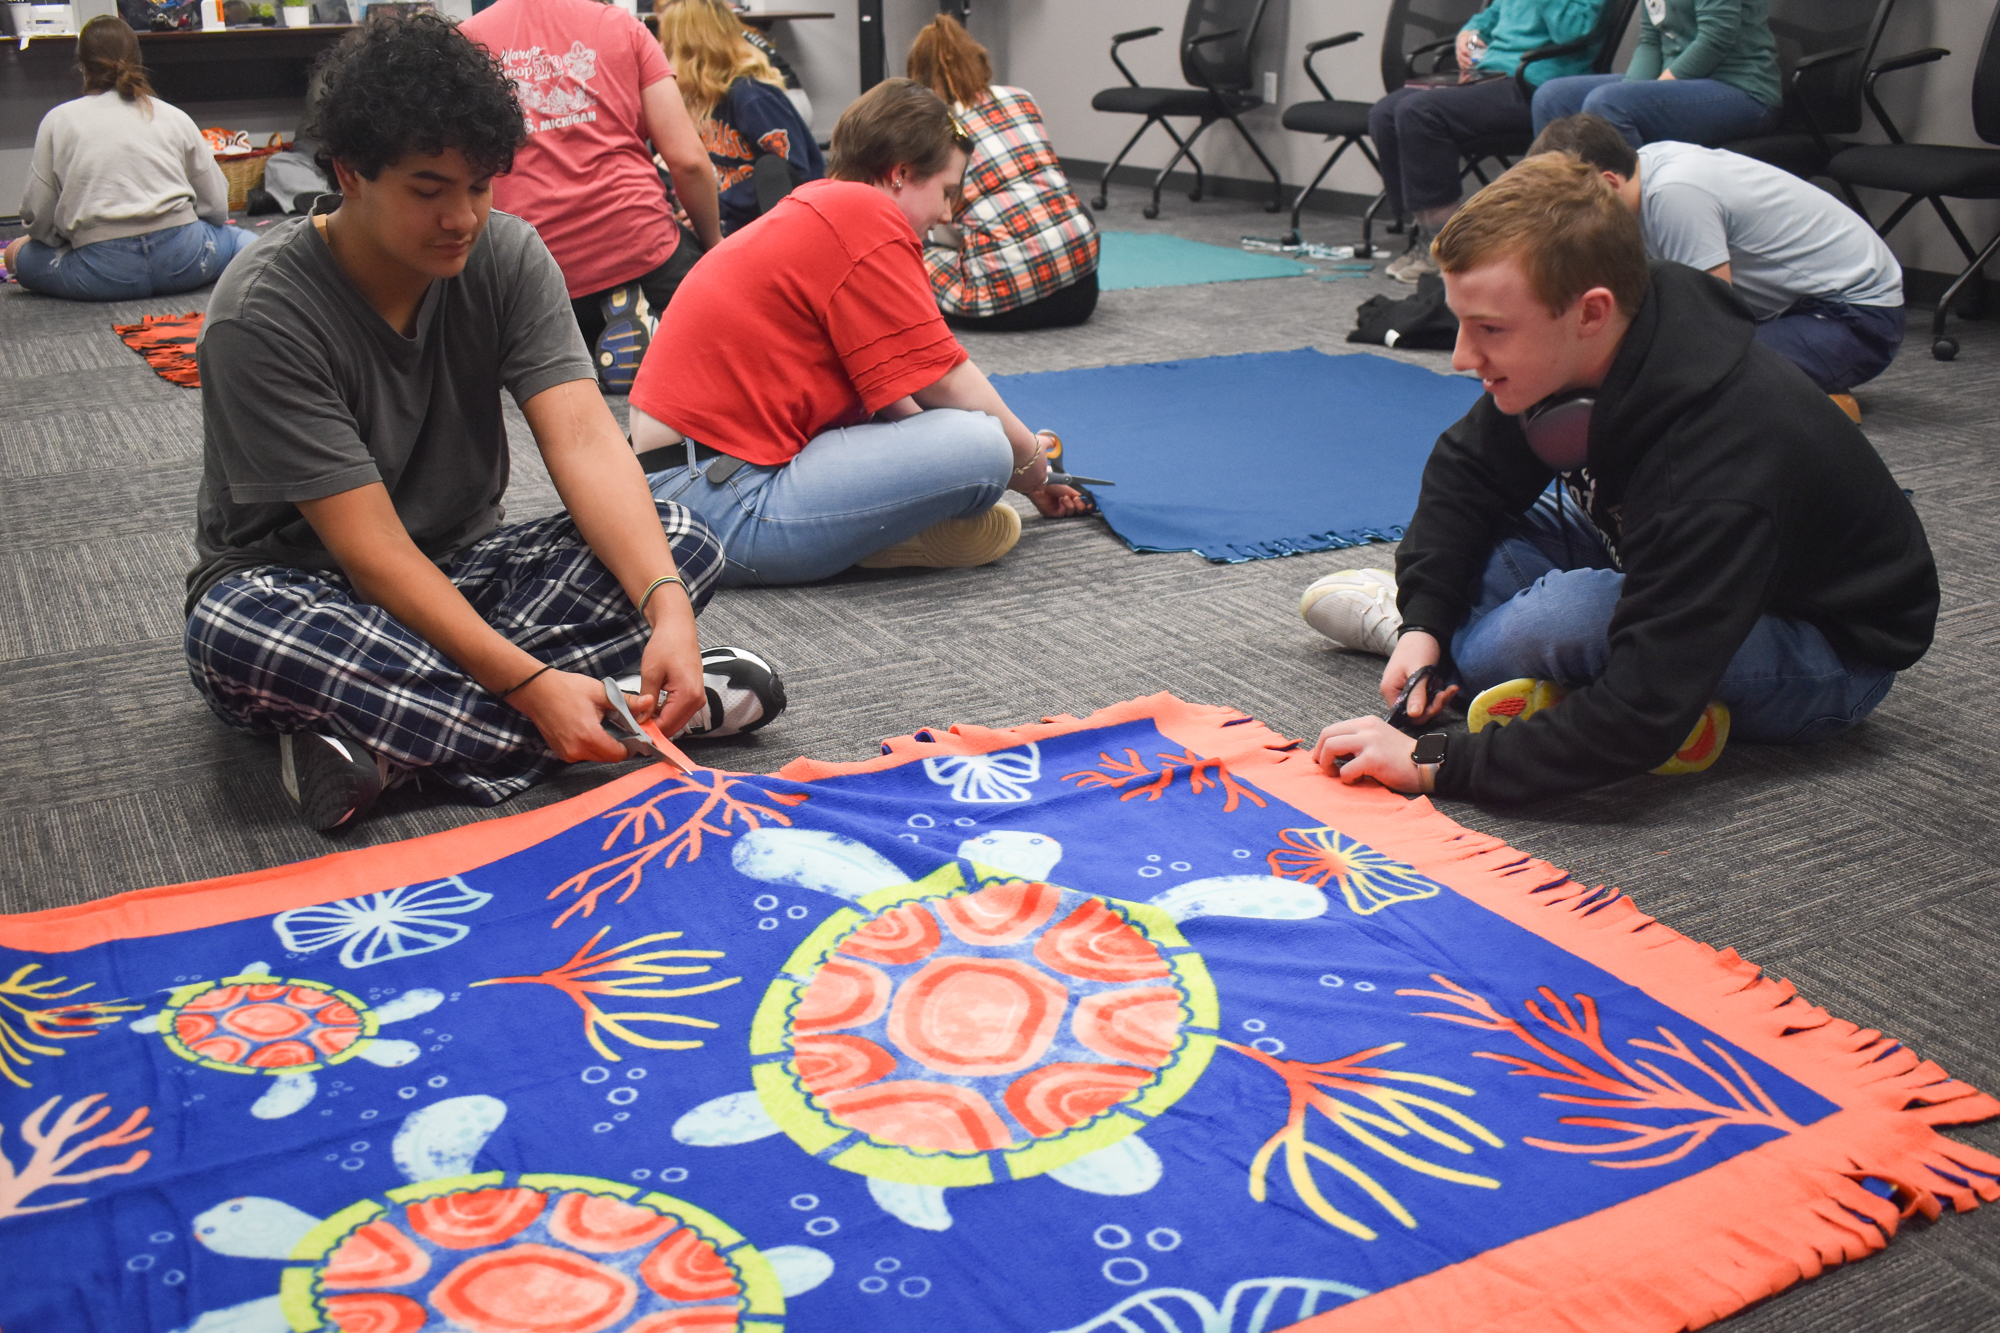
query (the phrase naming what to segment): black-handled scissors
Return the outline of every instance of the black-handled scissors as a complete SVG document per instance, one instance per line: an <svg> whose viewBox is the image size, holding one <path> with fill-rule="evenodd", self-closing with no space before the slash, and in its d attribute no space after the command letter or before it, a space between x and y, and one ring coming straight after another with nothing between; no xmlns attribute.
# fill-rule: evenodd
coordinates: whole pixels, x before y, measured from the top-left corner
<svg viewBox="0 0 2000 1333"><path fill-rule="evenodd" d="M1414 736L1408 705L1414 691L1419 684L1431 678L1435 670L1434 665L1424 665L1412 672L1387 716L1389 724Z"/></svg>

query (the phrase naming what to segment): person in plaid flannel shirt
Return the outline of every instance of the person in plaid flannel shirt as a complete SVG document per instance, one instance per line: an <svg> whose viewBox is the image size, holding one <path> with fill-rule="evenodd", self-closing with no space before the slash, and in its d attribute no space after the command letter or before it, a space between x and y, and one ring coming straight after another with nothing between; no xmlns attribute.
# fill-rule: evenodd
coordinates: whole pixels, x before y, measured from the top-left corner
<svg viewBox="0 0 2000 1333"><path fill-rule="evenodd" d="M940 15L919 33L908 56L908 75L954 106L973 146L954 223L933 229L923 257L942 312L956 326L990 330L1020 330L1078 325L1090 317L1097 301L1098 232L1061 169L1032 96L1021 89L993 85L989 54L950 16Z"/></svg>

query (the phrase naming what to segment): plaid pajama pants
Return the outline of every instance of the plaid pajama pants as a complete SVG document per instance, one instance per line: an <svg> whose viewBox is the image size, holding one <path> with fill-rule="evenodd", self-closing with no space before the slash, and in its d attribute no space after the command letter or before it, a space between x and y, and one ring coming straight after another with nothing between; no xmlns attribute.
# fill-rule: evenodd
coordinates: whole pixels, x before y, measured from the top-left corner
<svg viewBox="0 0 2000 1333"><path fill-rule="evenodd" d="M457 665L382 609L356 600L351 585L339 574L260 565L218 581L196 604L184 637L191 680L213 711L231 726L258 734L316 731L356 741L399 767L429 770L477 804L496 805L564 767L529 719L469 678ZM546 518L500 529L462 552L445 573L490 626L545 664L597 677L636 671L650 632L616 580L589 549L567 513ZM706 605L722 569L722 546L697 515L663 500L657 510L696 612Z"/></svg>

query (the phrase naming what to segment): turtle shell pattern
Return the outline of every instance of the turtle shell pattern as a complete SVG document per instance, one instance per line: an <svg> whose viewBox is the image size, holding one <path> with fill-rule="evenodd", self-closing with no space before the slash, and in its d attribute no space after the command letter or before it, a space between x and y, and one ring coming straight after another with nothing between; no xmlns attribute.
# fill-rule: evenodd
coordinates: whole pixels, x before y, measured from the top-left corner
<svg viewBox="0 0 2000 1333"><path fill-rule="evenodd" d="M314 981L282 980L259 973L191 984L173 991L159 1022L169 1048L183 1058L212 1069L230 1072L282 1074L308 1071L337 1064L358 1054L365 1040L376 1035L380 1022L361 1000L349 993Z"/></svg>
<svg viewBox="0 0 2000 1333"><path fill-rule="evenodd" d="M492 1172L416 1183L349 1207L322 1222L299 1243L281 1280L281 1305L293 1329L371 1333L781 1333L784 1304L775 1274L756 1248L715 1216L671 1196L592 1177Z"/></svg>
<svg viewBox="0 0 2000 1333"><path fill-rule="evenodd" d="M915 883L882 890L830 915L796 950L761 1002L750 1033L754 1079L764 1111L801 1147L843 1169L911 1185L962 1186L1041 1175L1127 1137L1178 1099L1198 1078L1212 1055L1220 1011L1207 967L1162 910L975 868L980 886L969 890L956 863Z"/></svg>

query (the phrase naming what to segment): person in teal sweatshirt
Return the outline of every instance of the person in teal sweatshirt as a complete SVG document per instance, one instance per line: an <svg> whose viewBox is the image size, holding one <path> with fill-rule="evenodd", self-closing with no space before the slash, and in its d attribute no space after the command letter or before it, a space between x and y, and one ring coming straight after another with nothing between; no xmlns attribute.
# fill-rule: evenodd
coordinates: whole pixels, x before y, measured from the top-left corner
<svg viewBox="0 0 2000 1333"><path fill-rule="evenodd" d="M1458 208L1461 197L1460 144L1491 136L1527 133L1531 126L1530 105L1514 76L1528 52L1585 38L1597 27L1605 0L1496 0L1471 18L1456 38L1458 84L1408 84L1378 101L1368 114L1369 134L1376 148L1388 204L1397 217L1414 216L1423 230L1433 233ZM1585 51L1532 63L1526 71L1529 84L1589 70L1594 52ZM1437 269L1413 232L1411 250L1389 266L1389 274L1409 282Z"/></svg>
<svg viewBox="0 0 2000 1333"><path fill-rule="evenodd" d="M1634 148L1664 139L1712 146L1771 132L1778 123L1782 94L1775 42L1768 23L1768 0L1644 0L1638 44L1625 75L1579 75L1549 79L1537 89L1531 106L1536 134L1558 119L1584 111L1609 121Z"/></svg>

